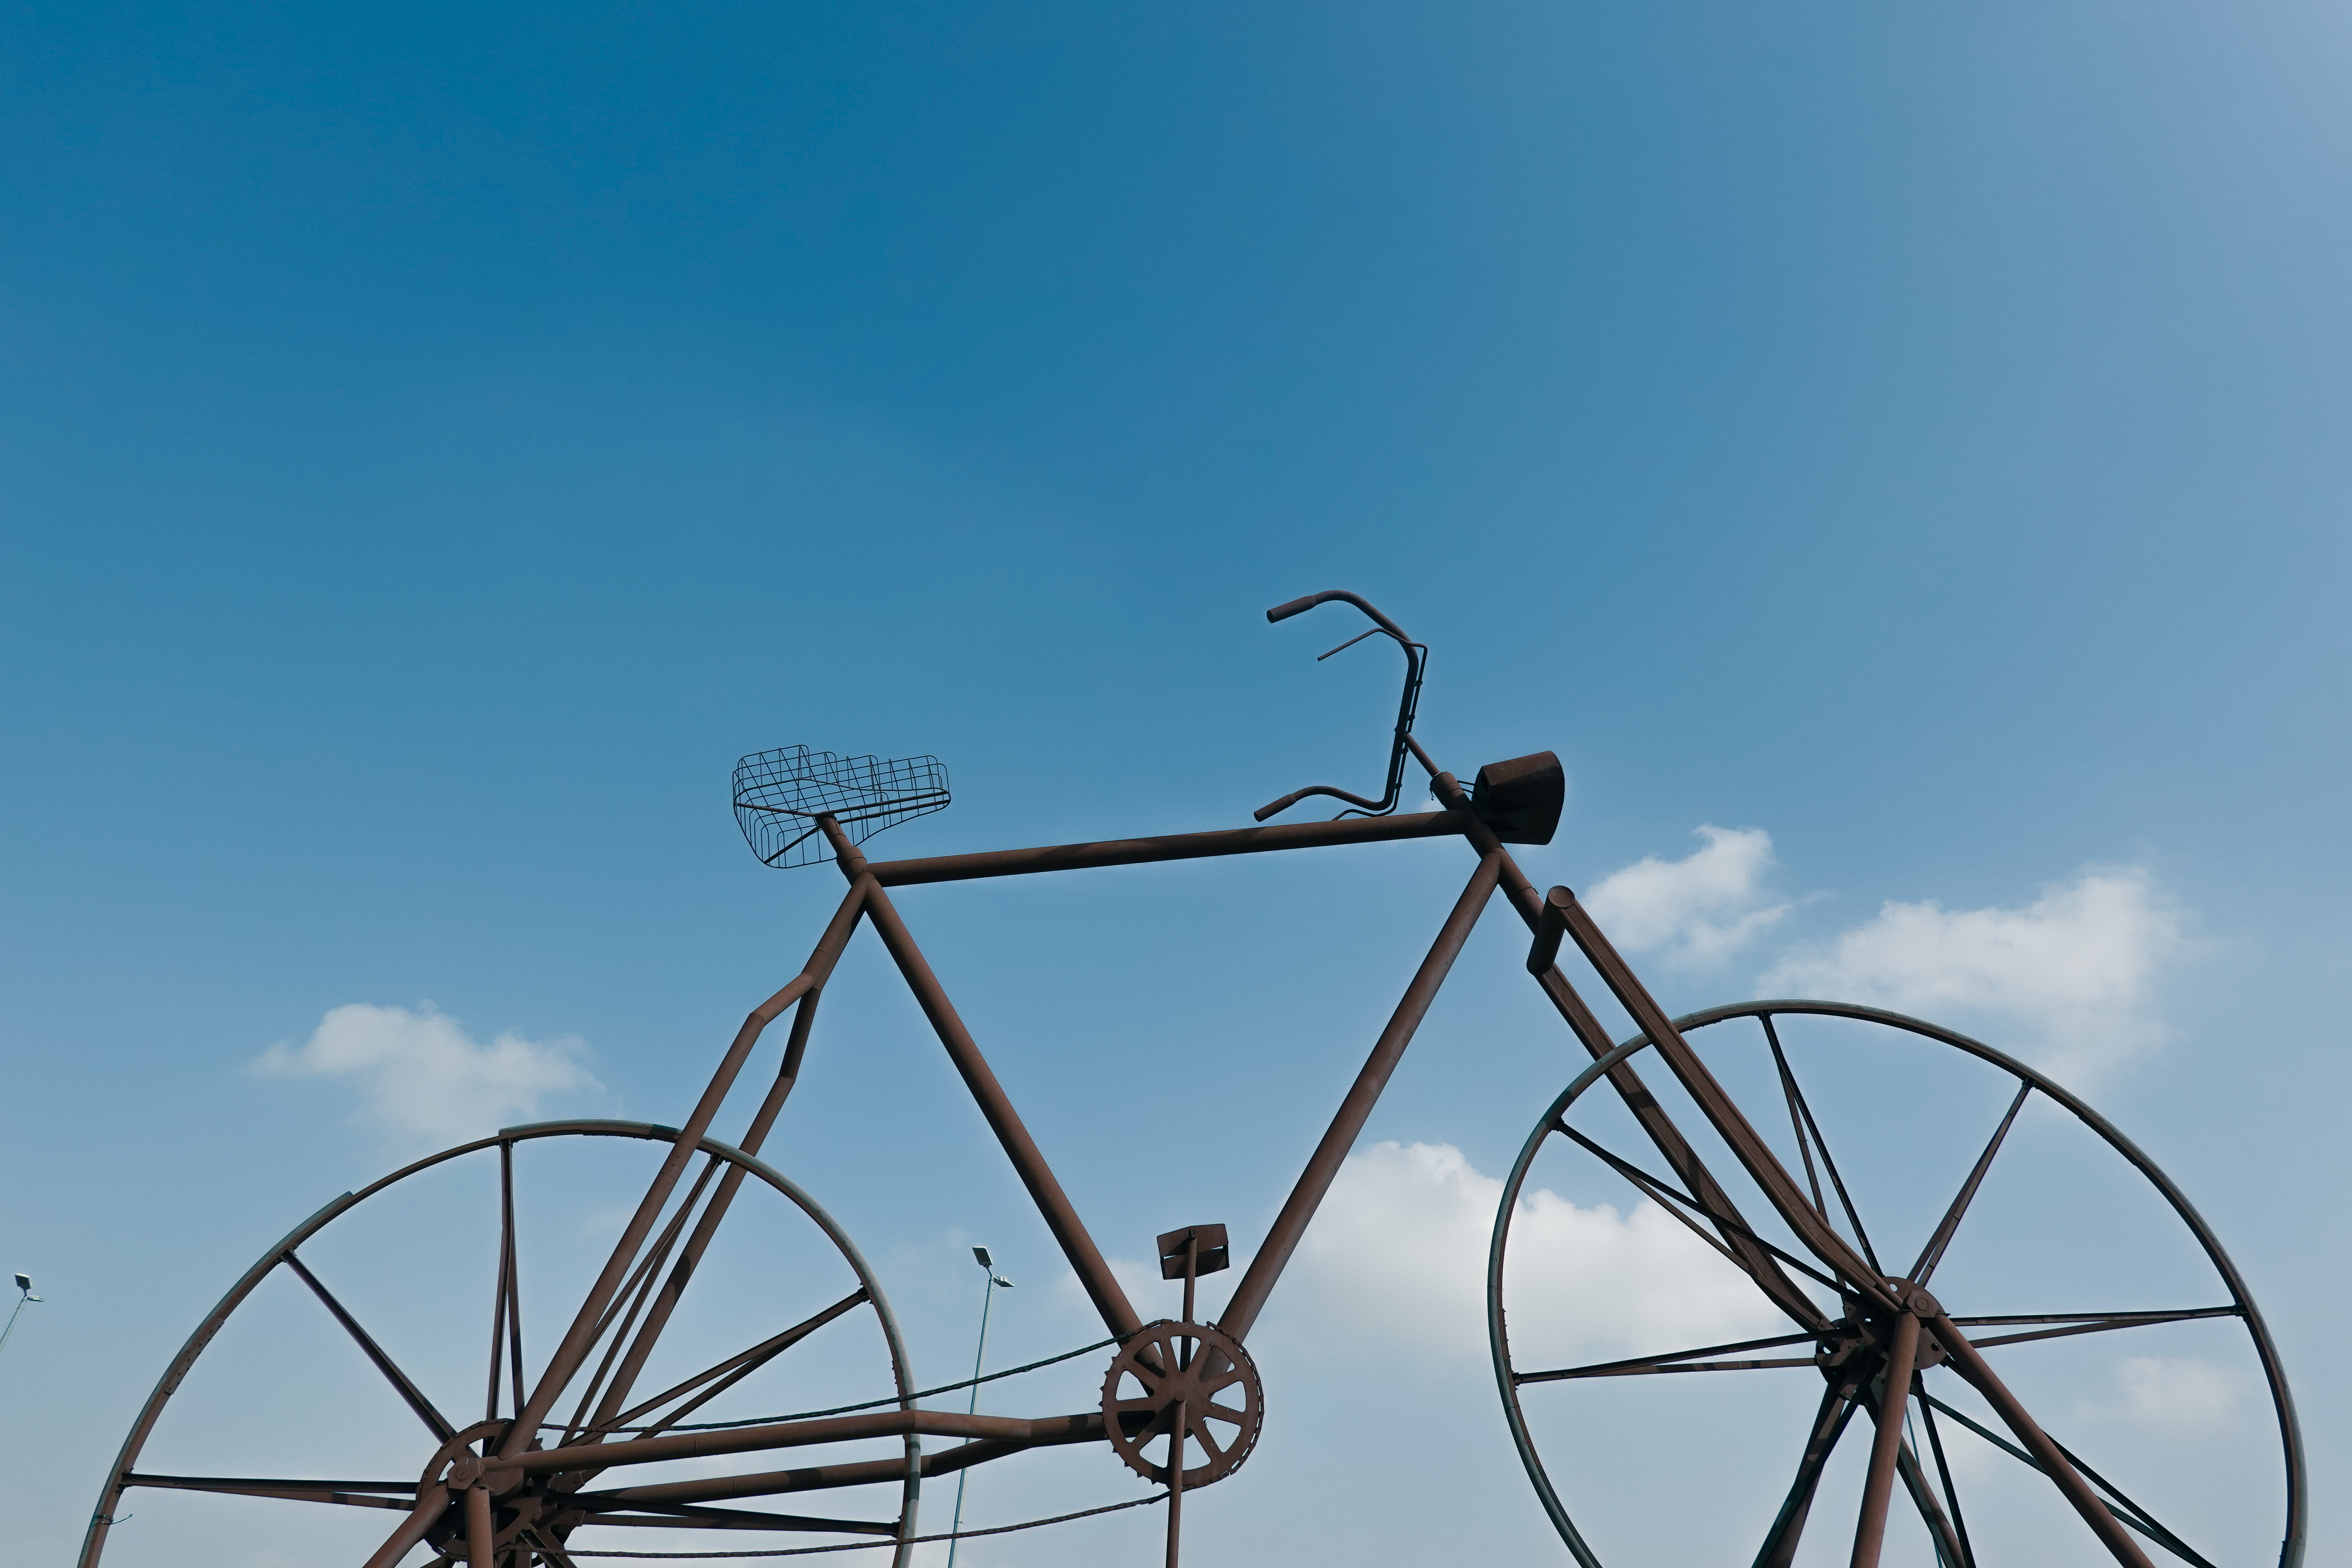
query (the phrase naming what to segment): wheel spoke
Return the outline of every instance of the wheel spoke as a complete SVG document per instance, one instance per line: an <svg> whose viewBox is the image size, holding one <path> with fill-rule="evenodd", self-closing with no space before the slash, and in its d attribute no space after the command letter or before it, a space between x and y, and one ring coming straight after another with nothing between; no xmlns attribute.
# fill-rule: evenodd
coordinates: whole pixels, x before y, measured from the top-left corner
<svg viewBox="0 0 2352 1568"><path fill-rule="evenodd" d="M1670 1374L1802 1368L1817 1369L1819 1363L1812 1357L1789 1357L1653 1364L1621 1365L1605 1370L1570 1370L1533 1378L1527 1381L1560 1381L1576 1378Z"/></svg>
<svg viewBox="0 0 2352 1568"><path fill-rule="evenodd" d="M1684 1212L1682 1205L1703 1215L1723 1229L1754 1244L1774 1258L1832 1291L1841 1289L1837 1280L1760 1237L1738 1221L1723 1216L1610 1151L1561 1121L1554 1123L1557 1130L1611 1166L1738 1268L1753 1277L1755 1270Z"/></svg>
<svg viewBox="0 0 2352 1568"><path fill-rule="evenodd" d="M1908 1400L1899 1414L1900 1429L1893 1442L1894 1473L1901 1479L1931 1537L1940 1568L1965 1568L1960 1541L1930 1489L1909 1435ZM1916 1371L1907 1376L1913 1399L1924 1393L1924 1384ZM1877 1403L1865 1392L1862 1396L1874 1421L1884 1419Z"/></svg>
<svg viewBox="0 0 2352 1568"><path fill-rule="evenodd" d="M1668 1165L1689 1190L1706 1199L1706 1209L1737 1218L1737 1207L1631 1064L1622 1059L1606 1074L1610 1085ZM1734 1248L1765 1296L1801 1327L1818 1330L1829 1320L1767 1254L1741 1237ZM1606 1032L1555 965L1537 978L1576 1038L1597 1058L1607 1056L1612 1047Z"/></svg>
<svg viewBox="0 0 2352 1568"><path fill-rule="evenodd" d="M2242 1308L2231 1307L2057 1317L1972 1318L1953 1320L1962 1325L2035 1322L2058 1323L2063 1326L1972 1340L1978 1349L2033 1341L2180 1321L2243 1315Z"/></svg>
<svg viewBox="0 0 2352 1568"><path fill-rule="evenodd" d="M457 1431L340 1302L290 1249L283 1255L285 1263L305 1282L438 1440L446 1443Z"/></svg>
<svg viewBox="0 0 2352 1568"><path fill-rule="evenodd" d="M1558 1124L1561 1132L1611 1165L1663 1210L1692 1231L1699 1239L1744 1272L1750 1272L1745 1263L1736 1256L1728 1247L1685 1214L1681 1206L1666 1198L1667 1187L1563 1123Z"/></svg>
<svg viewBox="0 0 2352 1568"><path fill-rule="evenodd" d="M1933 1541L1940 1568L1965 1568L1956 1533L1929 1486L1922 1467L1918 1463L1916 1452L1907 1438L1899 1447L1896 1469Z"/></svg>
<svg viewBox="0 0 2352 1568"><path fill-rule="evenodd" d="M1239 1427L1245 1426L1247 1422L1246 1413L1212 1403L1205 1405L1202 1412L1202 1420L1216 1419Z"/></svg>
<svg viewBox="0 0 2352 1568"><path fill-rule="evenodd" d="M1791 1069L1787 1069L1787 1089L1793 1098L1814 1143L1819 1149L1823 1163L1864 1258L1874 1270L1884 1272L1824 1137ZM1773 1029L1769 1015L1759 1015L1777 1051L1777 1031Z"/></svg>
<svg viewBox="0 0 2352 1568"><path fill-rule="evenodd" d="M511 1256L502 1244L498 1278L494 1289L494 1303L484 1420L497 1419L506 1330L506 1312Z"/></svg>
<svg viewBox="0 0 2352 1568"><path fill-rule="evenodd" d="M1787 1568L1793 1562L1823 1468L1858 1407L1855 1398L1856 1385L1850 1383L1826 1388L1796 1473L1784 1502L1754 1561L1754 1568Z"/></svg>
<svg viewBox="0 0 2352 1568"><path fill-rule="evenodd" d="M2153 1568L2114 1510L2103 1501L2080 1472L2074 1468L2063 1449L2044 1430L1958 1327L1938 1312L1933 1319L1937 1337L1953 1371L1976 1389L2036 1459L2047 1477L2118 1563L2128 1568Z"/></svg>
<svg viewBox="0 0 2352 1568"><path fill-rule="evenodd" d="M122 1477L122 1486L205 1492L405 1510L415 1509L415 1482L176 1476L132 1472Z"/></svg>
<svg viewBox="0 0 2352 1568"><path fill-rule="evenodd" d="M755 1510L710 1507L706 1505L641 1502L617 1502L602 1509L590 1499L583 1497L579 1524L583 1527L633 1527L731 1531L755 1530L785 1532L832 1532L878 1535L894 1534L898 1528L898 1522L773 1514Z"/></svg>
<svg viewBox="0 0 2352 1568"><path fill-rule="evenodd" d="M719 1363L591 1430L598 1432L613 1431L716 1377L718 1382L647 1429L648 1434L667 1429L814 1331L869 1299L863 1286L841 1300L759 1345Z"/></svg>
<svg viewBox="0 0 2352 1568"><path fill-rule="evenodd" d="M1957 1490L1936 1422L1933 1404L1927 1397L1923 1384L1919 1392L1921 1418L1926 1428L1959 1549L1962 1568L1976 1568L1972 1546L1968 1535L1964 1517L1957 1495Z"/></svg>
<svg viewBox="0 0 2352 1568"><path fill-rule="evenodd" d="M2081 1461L2077 1456L2053 1439L2053 1446L2077 1473L2087 1479L2109 1495L2100 1502L2109 1515L2199 1568L2214 1568L2213 1564L2158 1522L2151 1514ZM1948 1404L1924 1393L1919 1396L1925 1405L1944 1415L2025 1465L2046 1475L2049 1468L2029 1452Z"/></svg>
<svg viewBox="0 0 2352 1568"><path fill-rule="evenodd" d="M501 1144L501 1173L505 1241L508 1256L506 1311L509 1324L510 1373L514 1409L520 1413L526 1395L520 1291L519 1249L513 1220L512 1170L512 1143Z"/></svg>
<svg viewBox="0 0 2352 1568"><path fill-rule="evenodd" d="M1515 1384L1548 1382L1591 1376L1668 1370L1667 1364L1741 1351L1767 1349L1812 1342L1815 1336L1802 1333L1699 1347L1671 1354L1650 1355L1536 1373L1512 1374ZM1801 1363L1774 1363L1769 1364L1816 1364L1810 1357Z"/></svg>
<svg viewBox="0 0 2352 1568"><path fill-rule="evenodd" d="M2114 1319L2168 1321L2244 1315L2244 1309L2235 1304L2195 1309L2159 1309L2058 1312L2021 1314L1980 1314L1951 1316L1948 1321L1956 1326L1968 1327L2026 1324L2058 1324L2089 1322Z"/></svg>
<svg viewBox="0 0 2352 1568"><path fill-rule="evenodd" d="M688 1218L720 1163L717 1156L709 1156L696 1181L608 1308L590 1342L591 1349L618 1312L621 1318L592 1379L583 1390L576 1410L563 1435L562 1443L567 1446L579 1440L589 1428L588 1414L616 1363L626 1348L631 1331L660 1283L660 1271L677 1243Z"/></svg>
<svg viewBox="0 0 2352 1568"><path fill-rule="evenodd" d="M521 1407L521 1355L520 1341L519 1295L515 1277L517 1255L514 1228L511 1142L500 1143L500 1236L499 1272L495 1293L485 1412L485 1420L497 1419L500 1384L510 1321L514 1345L512 1374L516 1390L515 1409Z"/></svg>
<svg viewBox="0 0 2352 1568"><path fill-rule="evenodd" d="M1825 1202L1800 1107L1800 1097L1794 1078L1769 1015L1762 1015L1759 1020L1764 1029L1775 1063L1792 1127L1792 1131L1801 1157L1816 1212L1826 1221L1828 1217Z"/></svg>
<svg viewBox="0 0 2352 1568"><path fill-rule="evenodd" d="M1951 1205L1907 1276L1914 1283L1925 1285L1942 1257L2032 1089L2031 1081L2021 1083L2011 1103Z"/></svg>
<svg viewBox="0 0 2352 1568"><path fill-rule="evenodd" d="M2074 1451L2059 1444L2059 1453L2080 1473L2108 1494L2111 1500L2109 1511L2182 1559L2202 1568L2215 1567L2158 1521L2152 1514L2081 1459Z"/></svg>

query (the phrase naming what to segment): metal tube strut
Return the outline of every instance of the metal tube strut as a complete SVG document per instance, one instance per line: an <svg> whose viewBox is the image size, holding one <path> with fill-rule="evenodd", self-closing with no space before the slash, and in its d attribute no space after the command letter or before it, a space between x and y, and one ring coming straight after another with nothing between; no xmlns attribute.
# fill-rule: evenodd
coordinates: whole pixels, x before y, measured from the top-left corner
<svg viewBox="0 0 2352 1568"><path fill-rule="evenodd" d="M614 1375L591 1426L599 1430L614 1423L623 1405L747 1174L741 1165L728 1165L662 1289L651 1304L635 1342ZM782 1068L739 1146L746 1154L757 1154L795 1082L823 989L810 989L797 1003Z"/></svg>
<svg viewBox="0 0 2352 1568"><path fill-rule="evenodd" d="M1737 1207L1631 1065L1621 1059L1608 1073L1609 1080L1668 1164L1717 1223L1727 1245L1767 1297L1801 1327L1812 1331L1825 1327L1830 1321L1754 1239ZM1465 822L1465 836L1478 854L1500 856L1501 889L1539 942L1547 922L1545 901L1490 827L1475 816L1467 792L1453 774L1435 769L1423 757L1433 774L1433 794ZM1610 1055L1615 1043L1555 963L1535 976L1570 1031L1596 1061Z"/></svg>
<svg viewBox="0 0 2352 1568"><path fill-rule="evenodd" d="M1878 1568L1887 1515L1920 1331L1920 1320L1907 1310L1895 1315L1885 1363L1884 1389L1877 1401L1876 1427L1850 1563L1852 1568Z"/></svg>
<svg viewBox="0 0 2352 1568"><path fill-rule="evenodd" d="M843 873L869 886L865 910L986 1119L1110 1332L1124 1338L1142 1327L1134 1309L886 892L875 884L862 857L830 816L818 819L834 845Z"/></svg>
<svg viewBox="0 0 2352 1568"><path fill-rule="evenodd" d="M1807 1197L1594 922L1569 889L1555 886L1546 897L1547 916L1560 919L1568 934L1643 1033L1780 1216L1825 1264L1848 1279L1861 1294L1885 1310L1900 1310L1893 1292L1881 1275L1815 1213Z"/></svg>
<svg viewBox="0 0 2352 1568"><path fill-rule="evenodd" d="M1220 1318L1219 1327L1237 1341L1244 1339L1285 1268L1494 890L1501 866L1498 853L1483 856L1303 1173Z"/></svg>
<svg viewBox="0 0 2352 1568"><path fill-rule="evenodd" d="M1265 826L869 863L868 868L883 887L900 886L1303 848L1454 836L1464 832L1466 812L1447 811Z"/></svg>

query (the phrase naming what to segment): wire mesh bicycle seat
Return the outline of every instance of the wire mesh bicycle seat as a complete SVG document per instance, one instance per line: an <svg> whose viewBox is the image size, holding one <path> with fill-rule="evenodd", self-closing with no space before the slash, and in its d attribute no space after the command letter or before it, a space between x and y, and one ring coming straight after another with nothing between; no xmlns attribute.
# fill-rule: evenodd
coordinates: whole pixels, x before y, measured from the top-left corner
<svg viewBox="0 0 2352 1568"><path fill-rule="evenodd" d="M884 760L873 755L845 757L799 745L750 754L740 759L733 776L733 806L747 842L764 865L786 868L832 860L835 854L815 819L830 814L855 845L898 823L944 809L951 803L946 769L935 756Z"/></svg>

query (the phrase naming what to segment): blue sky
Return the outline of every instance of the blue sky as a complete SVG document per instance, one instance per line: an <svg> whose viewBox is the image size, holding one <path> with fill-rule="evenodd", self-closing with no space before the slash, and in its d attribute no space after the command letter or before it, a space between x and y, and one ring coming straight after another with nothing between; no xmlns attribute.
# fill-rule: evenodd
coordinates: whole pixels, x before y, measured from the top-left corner
<svg viewBox="0 0 2352 1568"><path fill-rule="evenodd" d="M2347 24L2329 6L2061 4L1926 14L1853 5L665 8L26 7L0 20L0 805L1 1245L43 1290L0 1363L0 1529L26 1561L66 1561L121 1433L178 1341L245 1264L303 1215L432 1141L383 1115L364 1076L269 1077L251 1065L353 1004L513 1038L583 1075L535 1110L677 1120L744 1011L793 971L837 894L830 870L762 871L725 810L735 756L785 743L945 760L957 804L881 841L895 855L1220 826L1310 779L1372 783L1393 668L1371 646L1318 666L1340 612L1267 628L1265 606L1328 585L1366 593L1433 649L1420 733L1451 768L1551 747L1571 775L1568 817L1529 873L1578 886L1728 843L1711 892L1664 891L1643 970L1676 1007L1741 998L1775 975L1901 987L1866 938L1888 901L2097 938L2131 972L2095 1005L1994 973L1948 1019L2057 1060L2185 1185L2244 1266L2296 1375L2320 1493L2313 1561L2347 1549L2325 1495L2352 1448L2328 1309L2352 1284L2328 1212L2340 1201L2347 628ZM901 902L1110 1253L1139 1259L1157 1229L1214 1217L1255 1239L1466 871L1458 849L1407 847L907 893ZM803 1092L835 1096L777 1160L840 1213L884 1271L935 1382L966 1351L971 1238L991 1241L1021 1285L997 1320L1004 1353L1045 1354L1090 1338L1045 1239L874 951L858 950ZM1373 1395L1271 1319L1269 1437L1254 1465L1187 1513L1221 1561L1289 1560L1310 1516L1362 1563L1546 1559L1484 1372L1400 1321L1401 1401L1435 1451L1425 1489L1351 1476L1312 1408L1372 1420ZM1574 1064L1517 978L1517 924L1495 913L1368 1133L1499 1173ZM1130 1173L1169 1058L1214 1080L1223 1109L1175 1196ZM2131 891L2123 932L2077 910L2090 879ZM1144 1526L1023 1547L1079 1561Z"/></svg>

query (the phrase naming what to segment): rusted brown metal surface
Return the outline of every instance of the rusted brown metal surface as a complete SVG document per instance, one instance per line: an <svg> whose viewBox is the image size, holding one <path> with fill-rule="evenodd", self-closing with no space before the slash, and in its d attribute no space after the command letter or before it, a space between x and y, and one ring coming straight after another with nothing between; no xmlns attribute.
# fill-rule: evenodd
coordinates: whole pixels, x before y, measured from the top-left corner
<svg viewBox="0 0 2352 1568"><path fill-rule="evenodd" d="M1259 821L1318 795L1351 807L1338 820L875 862L858 846L883 827L947 805L946 772L930 757L889 763L790 748L745 759L735 803L748 839L774 866L832 859L850 886L800 973L747 1016L682 1127L576 1122L512 1130L433 1157L322 1210L247 1271L168 1369L108 1478L80 1561L98 1568L123 1494L137 1487L395 1512L367 1566L390 1568L421 1545L471 1568L572 1567L580 1530L615 1526L846 1536L909 1561L921 1480L1047 1447L1103 1442L1135 1473L1165 1488L1167 1563L1176 1568L1185 1495L1239 1469L1263 1425L1264 1388L1244 1345L1486 908L1499 890L1529 929L1528 971L1591 1063L1538 1125L1507 1187L1490 1258L1489 1300L1498 1384L1523 1460L1571 1557L1599 1568L1541 1468L1518 1404L1520 1388L1593 1378L1820 1367L1826 1385L1809 1431L1794 1435L1795 1477L1757 1550L1757 1568L1783 1568L1794 1559L1829 1458L1858 1413L1874 1435L1850 1561L1874 1568L1901 1487L1948 1568L1976 1568L1936 1416L1977 1425L1924 1392L1923 1372L1946 1363L1980 1393L2030 1462L2076 1510L2114 1562L2147 1568L2137 1535L2187 1550L2053 1440L1981 1354L1985 1346L2228 1313L2250 1326L2280 1412L2288 1504L2282 1568L2300 1561L2303 1500L2300 1444L2274 1352L2235 1272L2169 1182L2062 1089L2017 1065L2018 1096L1907 1278L1884 1272L1780 1046L1770 1038L1803 1171L1794 1174L1685 1037L1715 1018L1672 1020L1567 888L1539 894L1507 847L1549 842L1565 803L1564 770L1549 752L1485 764L1466 788L1412 734L1428 650L1359 595L1332 590L1269 611L1276 622L1334 601L1358 607L1405 658L1404 686L1380 795L1315 784L1261 807ZM1223 1226L1189 1226L1157 1238L1164 1277L1184 1280L1181 1321L1142 1322L888 891L941 882L1431 838L1460 838L1470 874L1215 1323L1193 1321L1195 1281L1233 1261ZM929 1409L916 1390L881 1287L828 1215L757 1156L798 1082L823 992L859 925L871 926L1112 1337L1100 1408L1026 1417ZM1953 1318L1924 1288L2030 1092L2038 1089L2092 1123L2158 1184L2221 1270L2232 1296L2228 1307L2066 1320L1971 1343L1965 1331L2021 1318ZM1510 1364L1500 1290L1508 1221L1533 1153L1555 1135L1580 1142L1736 1267L1795 1327L1791 1334L1588 1366L1526 1371ZM280 1266L308 1287L410 1408L429 1457L414 1478L363 1480L155 1474L136 1467L163 1407L225 1321ZM438 1163L496 1150L502 1210L484 1422L459 1429L295 1251L360 1201ZM750 1192L783 1195L825 1233L859 1279L850 1295L649 1397L635 1388L723 1222ZM552 1137L641 1139L669 1150L536 1375L525 1376L511 1183L516 1149ZM895 1391L867 1405L721 1426L686 1421L704 1404L849 1313L872 1317L889 1348ZM789 1009L795 1014L777 1079L761 1095L740 1148L709 1135L764 1030ZM1666 1173L1593 1143L1564 1120L1580 1095L1604 1082L1629 1112ZM890 1517L847 1518L719 1506L881 1485L898 1489ZM1720 1176L1633 1068L1638 1050L1653 1051L1731 1163ZM1558 962L1570 947L1636 1025L1636 1039L1615 1045ZM614 1485L611 1473L685 1459L730 1462L725 1474ZM898 1445L882 1456L778 1466L793 1449L851 1443ZM1733 1201L1725 1176L1744 1178L1794 1250L1775 1244ZM1440 811L1395 815L1409 763L1424 771ZM1905 1434L1915 1407L1933 1441L1933 1478ZM1825 1174L1855 1236L1841 1235L1824 1192ZM1999 1053L1939 1034L1989 1061ZM1784 1014L1832 1004L1767 1004ZM956 1444L926 1455L924 1436Z"/></svg>

